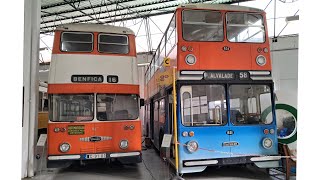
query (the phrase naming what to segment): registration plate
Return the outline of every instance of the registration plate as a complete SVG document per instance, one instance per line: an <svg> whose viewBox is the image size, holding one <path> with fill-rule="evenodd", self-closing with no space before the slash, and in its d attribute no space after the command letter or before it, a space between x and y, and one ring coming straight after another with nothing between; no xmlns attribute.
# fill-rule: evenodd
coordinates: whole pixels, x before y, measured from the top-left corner
<svg viewBox="0 0 320 180"><path fill-rule="evenodd" d="M106 154L88 154L84 157L86 157L86 159L97 159L106 158Z"/></svg>
<svg viewBox="0 0 320 180"><path fill-rule="evenodd" d="M223 142L223 145L221 146L237 146L240 144L237 142Z"/></svg>

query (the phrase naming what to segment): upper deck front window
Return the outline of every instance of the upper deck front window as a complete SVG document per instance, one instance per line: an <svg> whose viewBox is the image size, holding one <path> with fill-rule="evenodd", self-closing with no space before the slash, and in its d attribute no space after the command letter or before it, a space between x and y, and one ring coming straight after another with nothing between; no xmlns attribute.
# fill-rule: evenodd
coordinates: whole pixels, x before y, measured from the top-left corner
<svg viewBox="0 0 320 180"><path fill-rule="evenodd" d="M261 43L265 42L265 36L263 16L260 14L236 12L229 13L227 13L227 37L230 42L246 42L257 43Z"/></svg>
<svg viewBox="0 0 320 180"><path fill-rule="evenodd" d="M184 10L183 13L183 38L188 41L223 41L224 38L223 33L223 25L222 16L220 12L211 11L195 10Z"/></svg>
<svg viewBox="0 0 320 180"><path fill-rule="evenodd" d="M93 49L93 34L91 33L73 32L63 32L61 36L61 51L68 52L91 52Z"/></svg>
<svg viewBox="0 0 320 180"><path fill-rule="evenodd" d="M128 54L129 52L129 48L128 37L125 35L106 34L100 34L98 44L99 44L98 48L99 52L117 54Z"/></svg>

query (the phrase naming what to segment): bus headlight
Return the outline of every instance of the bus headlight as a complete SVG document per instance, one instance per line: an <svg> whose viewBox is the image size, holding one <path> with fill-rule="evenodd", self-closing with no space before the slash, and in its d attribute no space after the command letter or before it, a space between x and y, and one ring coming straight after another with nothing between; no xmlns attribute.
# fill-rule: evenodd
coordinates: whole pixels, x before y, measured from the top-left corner
<svg viewBox="0 0 320 180"><path fill-rule="evenodd" d="M192 54L188 54L185 59L185 60L188 65L192 65L196 63L196 57Z"/></svg>
<svg viewBox="0 0 320 180"><path fill-rule="evenodd" d="M256 62L259 66L264 66L266 63L266 59L263 55L259 55L258 57L257 55Z"/></svg>
<svg viewBox="0 0 320 180"><path fill-rule="evenodd" d="M119 145L121 149L124 149L128 148L128 140L121 140Z"/></svg>
<svg viewBox="0 0 320 180"><path fill-rule="evenodd" d="M59 148L61 152L65 153L69 151L70 149L70 144L68 143L63 143L59 146L61 147Z"/></svg>
<svg viewBox="0 0 320 180"><path fill-rule="evenodd" d="M262 142L264 148L269 149L272 147L273 143L273 141L269 138L264 138L263 140L263 144Z"/></svg>
<svg viewBox="0 0 320 180"><path fill-rule="evenodd" d="M187 143L187 147L188 151L192 153L197 151L198 149L198 143L195 141L190 141Z"/></svg>

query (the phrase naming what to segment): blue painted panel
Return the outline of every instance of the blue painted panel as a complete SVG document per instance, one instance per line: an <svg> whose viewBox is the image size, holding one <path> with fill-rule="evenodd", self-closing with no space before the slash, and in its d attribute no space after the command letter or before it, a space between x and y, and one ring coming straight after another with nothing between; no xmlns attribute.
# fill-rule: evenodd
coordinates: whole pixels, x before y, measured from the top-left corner
<svg viewBox="0 0 320 180"><path fill-rule="evenodd" d="M240 145L231 147L231 153L232 151L234 157L246 155L250 156L253 155L273 155L277 154L277 140L276 133L272 134L268 134L266 135L263 133L264 129L275 129L274 125L247 125L245 126L230 126L230 129L234 131L234 134L230 136L230 141L235 141L239 143L239 144ZM262 144L263 139L267 137L273 140L273 146L269 149L265 149Z"/></svg>
<svg viewBox="0 0 320 180"><path fill-rule="evenodd" d="M178 142L180 143L179 148L179 153L180 163L182 163L182 160L206 159L230 157L230 147L223 147L222 144L224 142L229 142L229 137L226 133L229 129L228 124L221 126L211 126L191 127L183 126L181 122L181 115L179 110L180 109L180 99L178 95L177 119L178 123L177 122L178 128ZM192 153L189 152L186 147L187 142L192 140L197 141L199 146L199 148L196 152ZM195 135L192 137L183 137L181 133L185 131L189 132L193 131ZM225 153L219 153L221 152L227 152Z"/></svg>
<svg viewBox="0 0 320 180"><path fill-rule="evenodd" d="M203 159L210 159L217 158L230 157L230 147L222 147L223 142L229 142L229 137L226 133L229 128L226 124L225 126L195 127L184 127L181 125L178 132L179 135L177 140L181 143L179 147L180 160ZM187 150L186 145L191 140L198 142L199 148L195 153L191 153ZM183 137L182 134L183 131L188 131L186 132L194 131L195 136L191 137Z"/></svg>

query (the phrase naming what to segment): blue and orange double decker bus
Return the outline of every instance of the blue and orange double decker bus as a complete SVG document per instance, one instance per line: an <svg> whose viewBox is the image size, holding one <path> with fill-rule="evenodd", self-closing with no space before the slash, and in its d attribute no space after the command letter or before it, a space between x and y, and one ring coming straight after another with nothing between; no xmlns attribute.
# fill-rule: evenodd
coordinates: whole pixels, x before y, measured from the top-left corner
<svg viewBox="0 0 320 180"><path fill-rule="evenodd" d="M239 164L254 164L261 168L278 167L280 157L278 156L273 81L272 82L270 51L266 21L266 15L263 10L247 7L228 5L198 4L180 5L176 10L145 74L146 82L145 128L147 135L151 140L156 148L160 149L162 140L165 134L171 134L175 135L170 148L170 160L176 161L175 166L179 173L202 172L207 166Z"/></svg>

